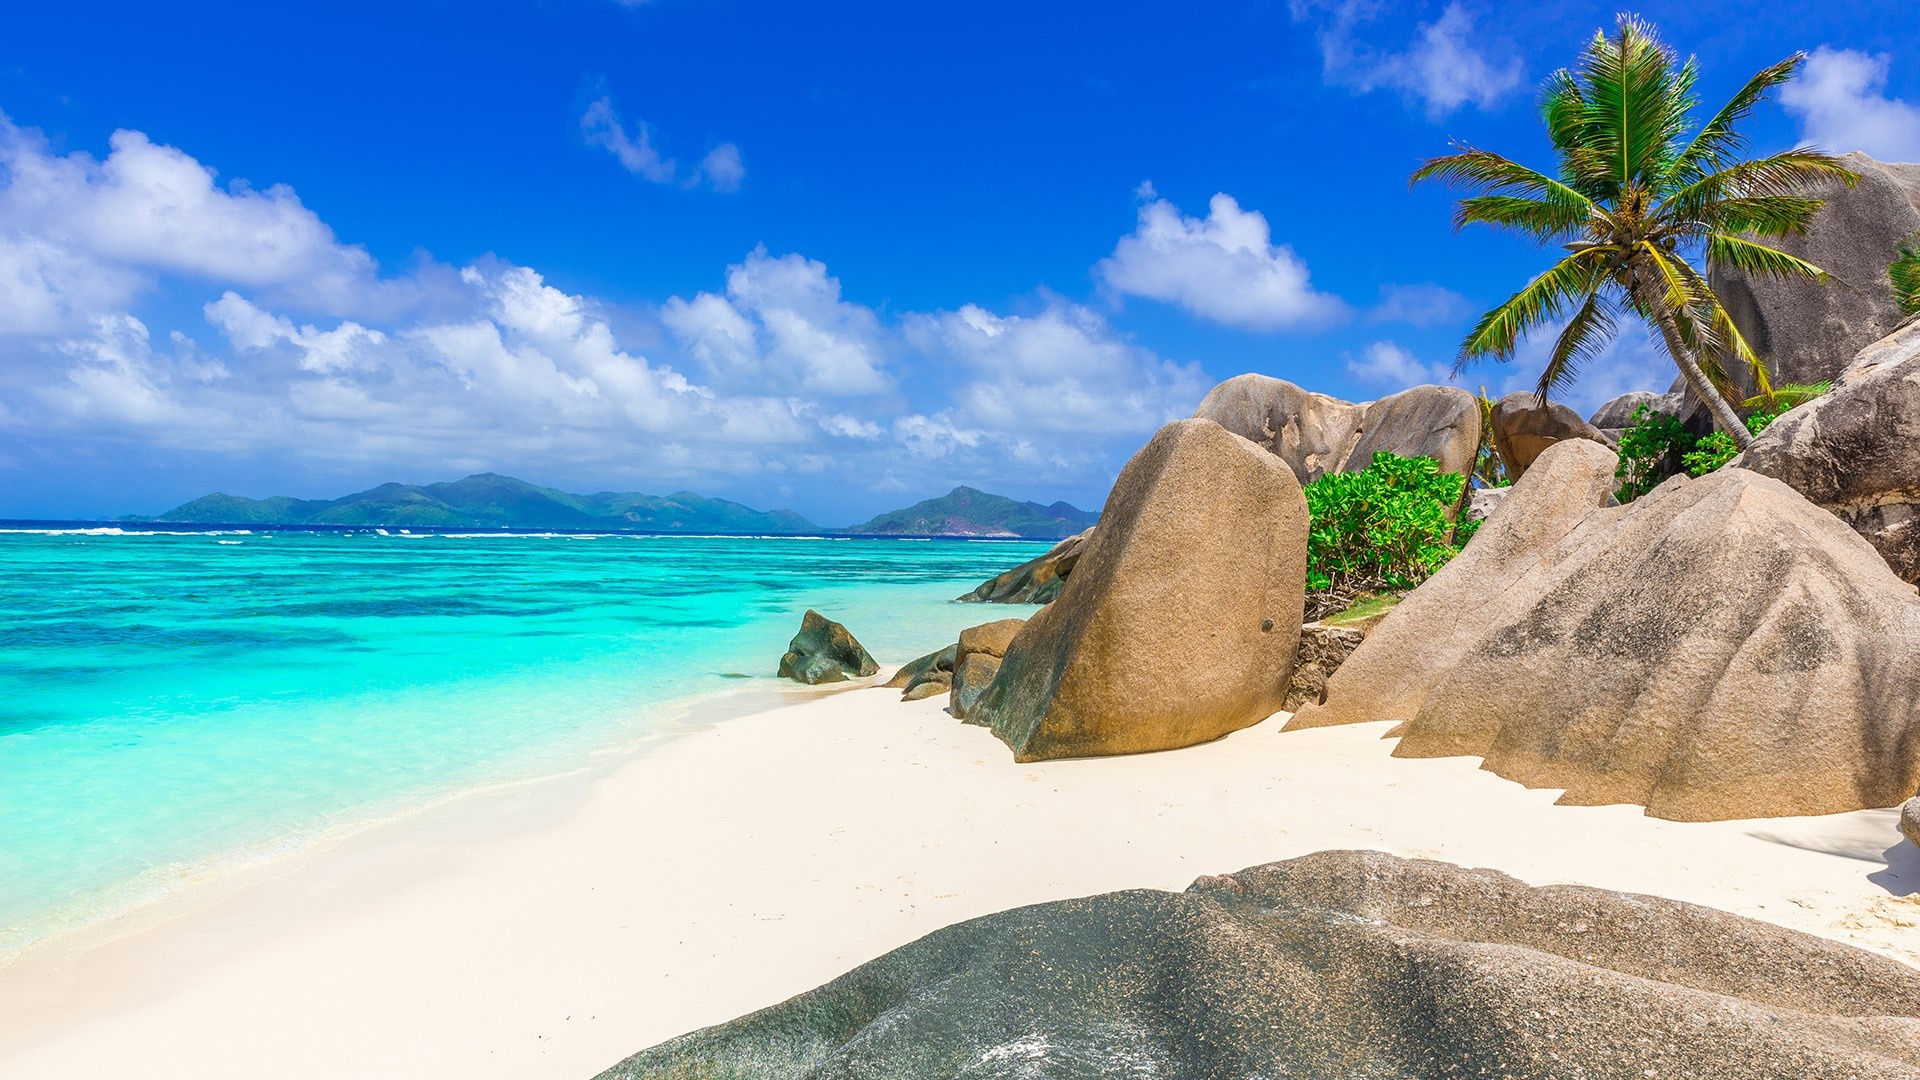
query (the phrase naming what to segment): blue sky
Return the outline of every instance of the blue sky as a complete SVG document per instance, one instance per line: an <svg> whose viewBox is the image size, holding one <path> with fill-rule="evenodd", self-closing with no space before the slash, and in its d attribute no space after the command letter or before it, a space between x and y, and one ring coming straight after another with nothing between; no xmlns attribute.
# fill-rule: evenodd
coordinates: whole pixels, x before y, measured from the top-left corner
<svg viewBox="0 0 1920 1080"><path fill-rule="evenodd" d="M1455 137L1542 163L1532 89L1613 16L1613 5L1450 3L803 5L712 0L525 0L515 3L272 5L36 5L9 15L0 62L0 517L92 517L156 512L206 491L327 497L393 478L420 483L490 469L573 490L697 490L840 524L965 483L1024 497L1096 505L1129 453L1223 377L1256 370L1357 400L1443 377L1465 326L1542 266L1540 253L1507 236L1450 232L1445 192L1407 189L1406 173ZM1752 126L1759 150L1800 143L1920 160L1920 66L1905 5L1641 5L1680 49L1701 55L1710 102L1783 54L1812 52L1806 77ZM1665 363L1631 335L1569 397L1582 406L1671 379ZM1463 381L1498 392L1532 382L1525 355L1514 366L1473 369Z"/></svg>

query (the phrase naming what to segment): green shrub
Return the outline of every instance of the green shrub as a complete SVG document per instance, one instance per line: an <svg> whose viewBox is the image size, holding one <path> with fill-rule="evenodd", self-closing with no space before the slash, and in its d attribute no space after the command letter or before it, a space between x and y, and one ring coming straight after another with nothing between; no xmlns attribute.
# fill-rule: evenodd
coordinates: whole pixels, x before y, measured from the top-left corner
<svg viewBox="0 0 1920 1080"><path fill-rule="evenodd" d="M1721 468L1739 453L1739 449L1724 432L1714 431L1696 441L1692 450L1682 454L1683 467L1689 476L1700 477ZM1744 419L1744 423L1755 436L1761 434L1772 421L1785 412L1785 407L1774 410L1758 413Z"/></svg>
<svg viewBox="0 0 1920 1080"><path fill-rule="evenodd" d="M1403 458L1383 451L1361 472L1328 474L1308 484L1304 489L1311 518L1308 546L1308 591L1346 597L1368 589L1406 590L1412 588L1443 566L1472 533L1469 525L1456 529L1446 516L1459 504L1465 481L1459 474L1442 473L1432 458Z"/></svg>
<svg viewBox="0 0 1920 1080"><path fill-rule="evenodd" d="M1650 491L1662 481L1684 467L1686 455L1695 449L1696 437L1687 431L1680 420L1664 413L1653 412L1648 405L1640 405L1631 416L1629 425L1621 435L1618 450L1619 460L1615 477L1621 482L1615 496L1624 504Z"/></svg>

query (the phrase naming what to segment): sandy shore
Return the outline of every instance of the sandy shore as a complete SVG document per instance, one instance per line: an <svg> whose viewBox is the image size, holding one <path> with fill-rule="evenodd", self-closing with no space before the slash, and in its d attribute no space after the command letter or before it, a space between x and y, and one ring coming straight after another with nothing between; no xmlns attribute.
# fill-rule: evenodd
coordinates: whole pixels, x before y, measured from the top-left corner
<svg viewBox="0 0 1920 1080"><path fill-rule="evenodd" d="M1205 747L1129 758L1016 765L990 733L952 721L937 700L901 705L892 691L802 695L773 711L727 721L595 774L471 796L307 854L258 880L183 897L169 920L101 944L55 943L0 971L0 1076L582 1078L655 1041L773 1003L945 924L1017 905L1128 887L1183 888L1192 878L1329 848L1370 848L1504 870L1534 883L1578 882L1690 900L1856 944L1920 965L1920 852L1899 840L1892 811L1705 825L1653 821L1632 807L1570 808L1477 769L1476 759L1393 760L1385 723L1282 734L1274 720Z"/></svg>

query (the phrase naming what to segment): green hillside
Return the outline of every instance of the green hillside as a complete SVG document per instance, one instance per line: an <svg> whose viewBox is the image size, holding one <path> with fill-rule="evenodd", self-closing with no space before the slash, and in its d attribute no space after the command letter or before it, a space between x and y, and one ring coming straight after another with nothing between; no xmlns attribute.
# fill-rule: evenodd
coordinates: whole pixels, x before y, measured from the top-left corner
<svg viewBox="0 0 1920 1080"><path fill-rule="evenodd" d="M947 495L881 515L844 531L856 534L909 535L998 536L1044 539L1059 539L1079 532L1096 523L1099 513L1080 510L1062 501L1048 506L1015 500L961 485Z"/></svg>

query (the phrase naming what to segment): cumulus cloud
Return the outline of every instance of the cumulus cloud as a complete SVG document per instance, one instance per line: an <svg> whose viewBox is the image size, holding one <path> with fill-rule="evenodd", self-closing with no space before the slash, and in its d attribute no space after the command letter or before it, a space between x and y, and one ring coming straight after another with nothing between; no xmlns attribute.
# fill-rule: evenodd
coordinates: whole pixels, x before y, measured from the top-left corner
<svg viewBox="0 0 1920 1080"><path fill-rule="evenodd" d="M1799 77L1780 89L1781 105L1799 122L1803 140L1835 153L1859 150L1883 161L1920 162L1920 106L1885 95L1891 57L1823 46L1812 53Z"/></svg>
<svg viewBox="0 0 1920 1080"><path fill-rule="evenodd" d="M1169 363L1117 335L1099 314L1083 306L1054 299L1037 315L997 315L972 304L953 311L912 316L906 326L908 340L944 368L965 373L955 390L956 418L971 427L1010 432L1053 432L1074 433L1149 432L1175 417L1189 415L1210 384L1197 366Z"/></svg>
<svg viewBox="0 0 1920 1080"><path fill-rule="evenodd" d="M744 164L738 147L732 143L722 143L712 149L699 164L683 175L676 161L661 154L653 145L651 127L643 120L636 122L630 132L615 109L611 97L603 96L590 104L579 120L582 136L589 144L609 151L628 172L659 185L679 183L690 188L704 185L723 193L738 192L745 177Z"/></svg>
<svg viewBox="0 0 1920 1080"><path fill-rule="evenodd" d="M1144 185L1136 230L1118 242L1113 253L1094 268L1098 277L1114 294L1137 296L1172 303L1209 320L1250 330L1304 329L1339 321L1347 312L1339 298L1313 290L1306 264L1288 246L1273 244L1268 222L1259 211L1245 210L1227 193L1214 195L1206 219L1186 217L1169 201L1156 197L1150 185Z"/></svg>
<svg viewBox="0 0 1920 1080"><path fill-rule="evenodd" d="M1427 283L1414 285L1386 285L1381 288L1379 302L1367 312L1366 321L1374 323L1402 323L1419 327L1441 325L1459 320L1472 313L1471 303L1461 295L1436 284Z"/></svg>
<svg viewBox="0 0 1920 1080"><path fill-rule="evenodd" d="M0 438L10 470L33 466L46 485L57 469L118 444L117 470L199 468L218 485L258 494L233 476L428 477L491 469L598 485L691 486L767 504L780 478L834 477L815 490L935 491L962 481L1019 493L1042 474L1045 488L1092 502L1147 431L1191 410L1210 382L1197 365L1174 363L1125 338L1092 309L1047 295L1011 314L976 306L891 316L850 298L822 262L756 248L725 271L723 288L638 307L618 307L559 287L535 269L488 257L457 267L423 257L397 274L383 271L361 248L344 242L288 188L226 183L184 151L121 132L106 159L52 153L39 134L5 125L0 138ZM85 218L96 211L145 237L110 235ZM337 481L313 480L307 493L331 490Z"/></svg>
<svg viewBox="0 0 1920 1080"><path fill-rule="evenodd" d="M699 293L691 301L673 297L662 309L660 317L713 378L730 385L773 386L843 395L873 394L888 389L894 380L885 372L887 343L874 311L842 300L840 280L829 275L824 264L795 254L775 257L759 247L742 262L728 269L725 295Z"/></svg>
<svg viewBox="0 0 1920 1080"><path fill-rule="evenodd" d="M1439 120L1469 104L1489 110L1522 85L1525 71L1511 44L1477 31L1474 16L1458 1L1448 4L1436 21L1419 24L1410 42L1400 49L1382 48L1373 41L1376 19L1389 8L1378 0L1294 0L1291 11L1296 22L1316 24L1326 81L1362 93L1389 88L1421 107L1430 120ZM1492 54L1485 46L1494 41Z"/></svg>
<svg viewBox="0 0 1920 1080"><path fill-rule="evenodd" d="M218 186L215 172L176 148L154 144L141 132L118 130L109 139L110 153L103 161L83 153L56 155L37 132L20 128L0 114L0 222L17 223L0 237L0 309L35 327L72 326L84 308L122 305L149 285L153 273L170 273L264 289L293 302L323 310L416 302L420 297L399 295L423 287L425 282L380 282L374 261L362 247L340 244L330 228L284 184L257 190L242 181Z"/></svg>
<svg viewBox="0 0 1920 1080"><path fill-rule="evenodd" d="M1426 363L1398 343L1388 340L1380 340L1367 345L1358 356L1349 356L1346 365L1349 374L1361 383L1394 391L1421 384L1454 382L1449 363Z"/></svg>

